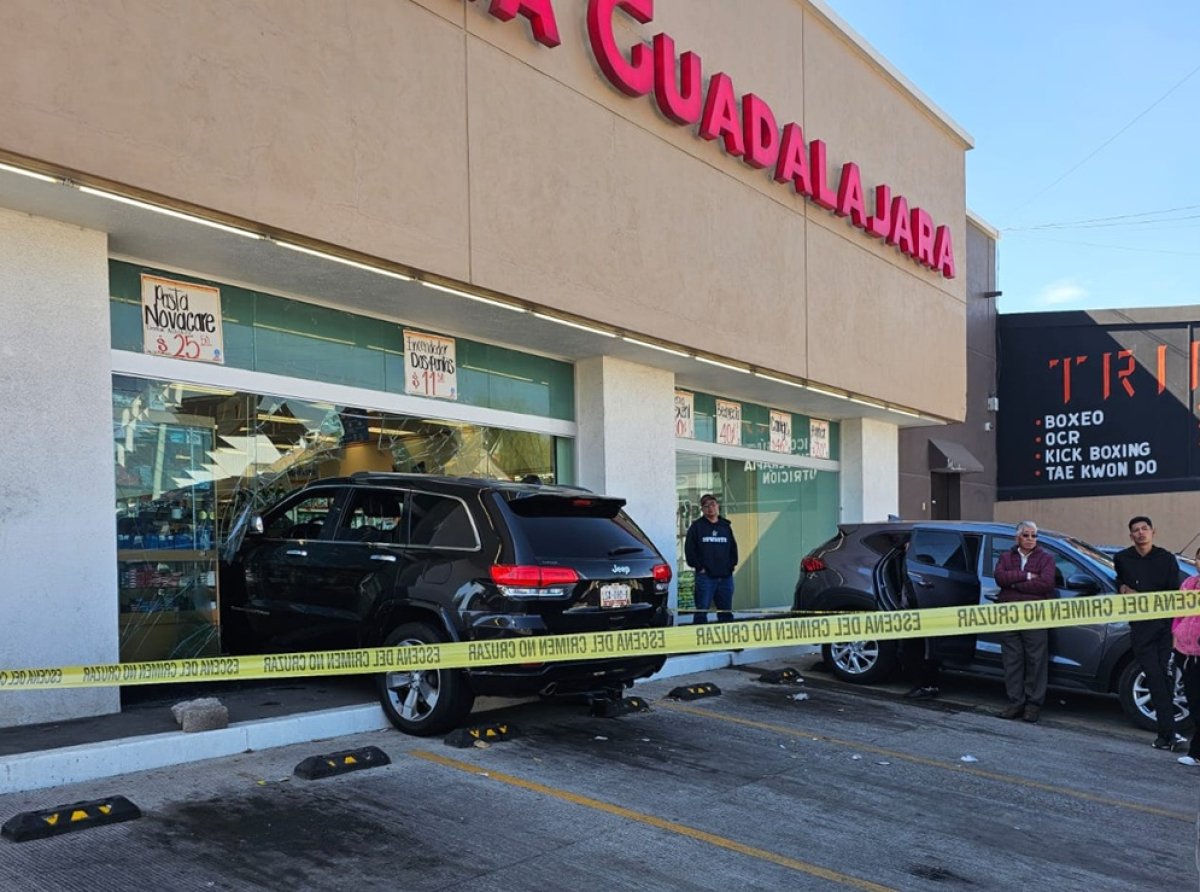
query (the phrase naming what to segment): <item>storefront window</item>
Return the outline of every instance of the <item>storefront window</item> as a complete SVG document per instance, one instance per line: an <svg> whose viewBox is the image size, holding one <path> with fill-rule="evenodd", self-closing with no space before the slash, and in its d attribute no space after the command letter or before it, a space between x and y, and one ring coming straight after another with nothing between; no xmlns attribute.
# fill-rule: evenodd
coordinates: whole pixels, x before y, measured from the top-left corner
<svg viewBox="0 0 1200 892"><path fill-rule="evenodd" d="M143 350L140 279L142 272L214 286L220 289L225 366L393 393L405 393L403 325L238 287L110 260L110 316L113 348L139 353ZM570 421L574 419L574 369L570 363L456 337L458 403Z"/></svg>
<svg viewBox="0 0 1200 892"><path fill-rule="evenodd" d="M822 458L838 456L840 447L840 428L838 423L816 419L797 413L789 413L791 422L791 440L789 454ZM770 447L770 407L738 401L741 410L740 445L746 448L768 451ZM694 410L695 440L699 442L717 442L716 397L702 392L693 392ZM821 425L829 440L825 443L814 443L811 434L814 425Z"/></svg>
<svg viewBox="0 0 1200 892"><path fill-rule="evenodd" d="M684 539L688 526L700 515L699 500L704 493L713 492L721 502L721 513L730 520L738 542L740 561L735 577L735 610L786 608L791 605L800 559L812 548L829 537L837 524L839 482L837 472L807 467L791 467L768 462L734 460L681 452L677 453L677 499L678 606L682 612L693 608L694 575L684 560Z"/></svg>
<svg viewBox="0 0 1200 892"><path fill-rule="evenodd" d="M187 657L218 652L219 581L217 552L236 517L246 508L257 511L303 483L362 471L395 471L517 480L533 473L547 483L571 483L572 441L547 435L444 420L412 418L369 409L118 375L113 380L113 419L122 661Z"/></svg>

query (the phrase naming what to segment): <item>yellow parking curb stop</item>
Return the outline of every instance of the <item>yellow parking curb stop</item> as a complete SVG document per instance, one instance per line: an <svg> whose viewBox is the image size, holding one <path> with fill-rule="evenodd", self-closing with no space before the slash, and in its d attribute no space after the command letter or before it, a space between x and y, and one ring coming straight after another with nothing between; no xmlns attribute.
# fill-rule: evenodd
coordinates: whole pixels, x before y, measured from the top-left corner
<svg viewBox="0 0 1200 892"><path fill-rule="evenodd" d="M497 723L492 724L458 728L445 738L444 743L449 746L460 748L471 748L483 743L489 744L509 740L521 735L518 729L510 723Z"/></svg>
<svg viewBox="0 0 1200 892"><path fill-rule="evenodd" d="M390 757L377 747L370 746L356 749L308 757L297 764L293 771L294 775L303 779L314 780L355 771L384 766L391 763Z"/></svg>
<svg viewBox="0 0 1200 892"><path fill-rule="evenodd" d="M590 708L590 716L612 718L632 713L650 711L650 706L644 699L636 696L616 699L600 698L592 700Z"/></svg>
<svg viewBox="0 0 1200 892"><path fill-rule="evenodd" d="M757 680L760 682L771 684L799 684L803 683L803 679L799 670L793 667L785 667L778 670L771 670L763 673Z"/></svg>
<svg viewBox="0 0 1200 892"><path fill-rule="evenodd" d="M722 695L720 689L713 683L705 682L699 684L674 688L666 695L666 699L687 701Z"/></svg>
<svg viewBox="0 0 1200 892"><path fill-rule="evenodd" d="M0 836L15 842L20 842L53 836L97 826L134 820L142 816L140 809L122 795L111 798L76 802L50 809L20 813L6 822L0 830Z"/></svg>

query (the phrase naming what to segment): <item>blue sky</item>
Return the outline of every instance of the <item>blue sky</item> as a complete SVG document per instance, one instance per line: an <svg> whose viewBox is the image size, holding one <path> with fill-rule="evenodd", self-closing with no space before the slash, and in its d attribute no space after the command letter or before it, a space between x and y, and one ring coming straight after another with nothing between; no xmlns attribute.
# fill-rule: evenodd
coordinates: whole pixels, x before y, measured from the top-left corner
<svg viewBox="0 0 1200 892"><path fill-rule="evenodd" d="M1000 231L998 262L1001 313L1200 304L1200 1L1164 0L1123 3L1103 0L825 0L836 13L975 139L975 148L967 154L967 207Z"/></svg>

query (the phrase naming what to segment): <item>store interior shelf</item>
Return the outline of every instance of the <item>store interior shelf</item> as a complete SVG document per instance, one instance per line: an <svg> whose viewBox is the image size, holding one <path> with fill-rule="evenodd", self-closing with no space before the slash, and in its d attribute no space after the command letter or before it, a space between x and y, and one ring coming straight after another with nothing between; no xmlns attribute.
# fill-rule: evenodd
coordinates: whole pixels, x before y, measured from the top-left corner
<svg viewBox="0 0 1200 892"><path fill-rule="evenodd" d="M184 561L199 561L215 559L215 552L211 550L165 549L118 549L118 561L125 562L161 562Z"/></svg>

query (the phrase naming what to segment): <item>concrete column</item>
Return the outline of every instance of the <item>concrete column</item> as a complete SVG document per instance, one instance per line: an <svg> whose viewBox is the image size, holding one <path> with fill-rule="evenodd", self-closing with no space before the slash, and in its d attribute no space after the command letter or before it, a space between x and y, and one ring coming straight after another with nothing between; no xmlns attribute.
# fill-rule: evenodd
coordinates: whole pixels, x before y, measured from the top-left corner
<svg viewBox="0 0 1200 892"><path fill-rule="evenodd" d="M652 540L671 567L675 568L676 477L674 423L674 375L669 372L601 355L576 363L577 479L581 485L595 491L626 498L628 513Z"/></svg>
<svg viewBox="0 0 1200 892"><path fill-rule="evenodd" d="M840 460L841 518L843 522L865 521L885 521L889 514L898 514L899 507L898 429L895 425L867 418L843 420L840 424L841 455Z"/></svg>
<svg viewBox="0 0 1200 892"><path fill-rule="evenodd" d="M0 403L6 415L0 429L0 598L4 613L0 647L0 670L118 661L118 618L107 257L107 238L104 234L0 208ZM24 692L0 691L0 727L64 719L120 711L117 688Z"/></svg>

